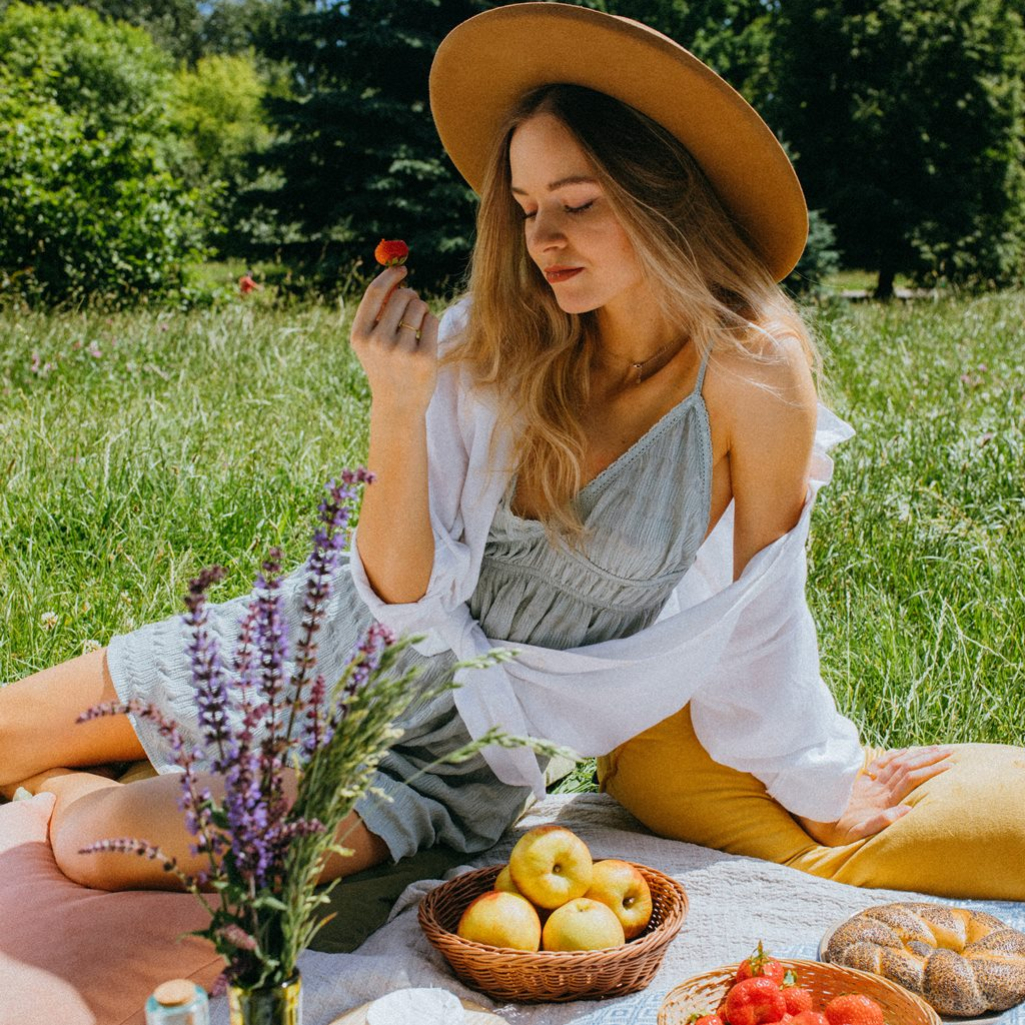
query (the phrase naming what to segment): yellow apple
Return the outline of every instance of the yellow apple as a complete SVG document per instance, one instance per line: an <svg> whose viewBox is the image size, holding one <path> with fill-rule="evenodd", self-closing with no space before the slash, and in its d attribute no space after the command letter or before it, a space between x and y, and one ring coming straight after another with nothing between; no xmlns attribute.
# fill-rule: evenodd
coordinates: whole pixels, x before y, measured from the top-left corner
<svg viewBox="0 0 1025 1025"><path fill-rule="evenodd" d="M623 927L625 938L629 940L640 934L647 926L652 914L652 900L649 887L642 873L632 864L618 859L606 859L594 863L591 886L584 897L596 900L608 906L616 915Z"/></svg>
<svg viewBox="0 0 1025 1025"><path fill-rule="evenodd" d="M457 928L457 934L465 939L493 946L529 951L538 951L540 944L541 926L537 911L522 895L498 891L489 891L477 897L463 912Z"/></svg>
<svg viewBox="0 0 1025 1025"><path fill-rule="evenodd" d="M520 893L512 879L508 863L502 868L495 881L494 889L498 891L520 894Z"/></svg>
<svg viewBox="0 0 1025 1025"><path fill-rule="evenodd" d="M569 901L584 895L591 885L592 859L586 844L570 830L555 824L547 824L530 830L519 839L510 854L509 865L512 880L521 894L534 904L544 909L555 909Z"/></svg>
<svg viewBox="0 0 1025 1025"><path fill-rule="evenodd" d="M609 907L598 901L583 897L570 901L552 912L544 926L542 947L547 951L571 951L596 950L619 946L626 942L623 928L615 914Z"/></svg>

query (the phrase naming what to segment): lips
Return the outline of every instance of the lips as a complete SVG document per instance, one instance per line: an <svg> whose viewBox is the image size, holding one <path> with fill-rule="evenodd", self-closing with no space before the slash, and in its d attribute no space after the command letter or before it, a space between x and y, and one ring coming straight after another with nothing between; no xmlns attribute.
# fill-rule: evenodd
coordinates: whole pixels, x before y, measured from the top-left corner
<svg viewBox="0 0 1025 1025"><path fill-rule="evenodd" d="M549 283L556 283L568 280L582 271L584 269L579 267L575 268L554 267L545 269L544 273L546 278Z"/></svg>

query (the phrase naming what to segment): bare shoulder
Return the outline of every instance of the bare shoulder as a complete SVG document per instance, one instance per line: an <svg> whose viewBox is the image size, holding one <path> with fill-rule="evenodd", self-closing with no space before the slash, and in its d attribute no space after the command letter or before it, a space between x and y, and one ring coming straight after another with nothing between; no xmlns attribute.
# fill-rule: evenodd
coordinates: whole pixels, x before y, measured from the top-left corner
<svg viewBox="0 0 1025 1025"><path fill-rule="evenodd" d="M738 443L769 443L774 439L788 438L795 440L813 437L817 414L817 397L812 373L802 345L795 337L771 338L756 333L747 352L739 348L717 349L710 360L703 392L711 419L726 451L732 450Z"/></svg>

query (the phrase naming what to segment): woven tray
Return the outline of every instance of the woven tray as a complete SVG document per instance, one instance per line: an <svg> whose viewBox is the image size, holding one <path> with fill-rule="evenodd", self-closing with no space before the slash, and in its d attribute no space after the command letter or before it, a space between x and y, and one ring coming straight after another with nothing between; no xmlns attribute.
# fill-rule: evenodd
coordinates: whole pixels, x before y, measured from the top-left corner
<svg viewBox="0 0 1025 1025"><path fill-rule="evenodd" d="M479 895L492 889L501 864L468 872L435 888L421 901L418 920L428 940L446 959L456 975L467 985L499 1001L530 1002L556 1002L617 996L644 989L654 976L669 944L683 925L689 907L685 890L677 881L654 869L636 863L652 893L653 911L651 920L644 933L620 947L597 951L569 952L523 952L464 940L455 933L462 911Z"/></svg>
<svg viewBox="0 0 1025 1025"><path fill-rule="evenodd" d="M931 1007L918 997L897 984L872 974L844 967L807 960L780 959L776 959L786 968L797 972L799 983L813 994L813 1010L821 1011L826 1002L839 995L854 992L870 997L881 1005L887 1025L941 1025L941 1019ZM693 1013L713 1013L733 983L739 964L732 964L715 969L681 983L668 993L658 1014L658 1025L683 1025Z"/></svg>

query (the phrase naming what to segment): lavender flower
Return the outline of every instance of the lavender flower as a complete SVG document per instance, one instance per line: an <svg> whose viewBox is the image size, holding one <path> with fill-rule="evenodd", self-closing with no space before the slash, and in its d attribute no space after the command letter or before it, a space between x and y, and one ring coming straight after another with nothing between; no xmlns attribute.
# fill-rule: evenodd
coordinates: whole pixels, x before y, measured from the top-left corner
<svg viewBox="0 0 1025 1025"><path fill-rule="evenodd" d="M386 627L374 623L354 649L339 681L332 685L316 671L317 635L323 622L340 551L348 542L351 510L358 486L373 480L367 470L346 471L327 485L306 571L301 627L295 646L295 670L287 677L289 639L286 635L281 575L282 551L269 551L240 625L230 672L223 666L219 642L209 631L206 592L225 575L221 566L204 569L190 584L184 619L190 635L188 650L199 715L199 746L194 748L177 723L154 706L135 701L97 706L79 717L79 722L110 714L128 714L151 721L169 744L176 764L182 769L179 808L192 839L191 855L206 867L191 872L144 839L103 839L84 850L129 853L163 861L210 911L210 925L201 932L227 961L219 986L253 987L290 978L299 953L321 926L316 910L328 897L315 892L324 863L336 846L339 827L371 782L372 771L400 733L392 722L417 695L410 683L416 671L391 672L401 645ZM285 795L285 773L295 770L299 792L291 806ZM210 782L222 778L224 798L215 797ZM212 776L200 772L199 765L209 766Z"/></svg>

